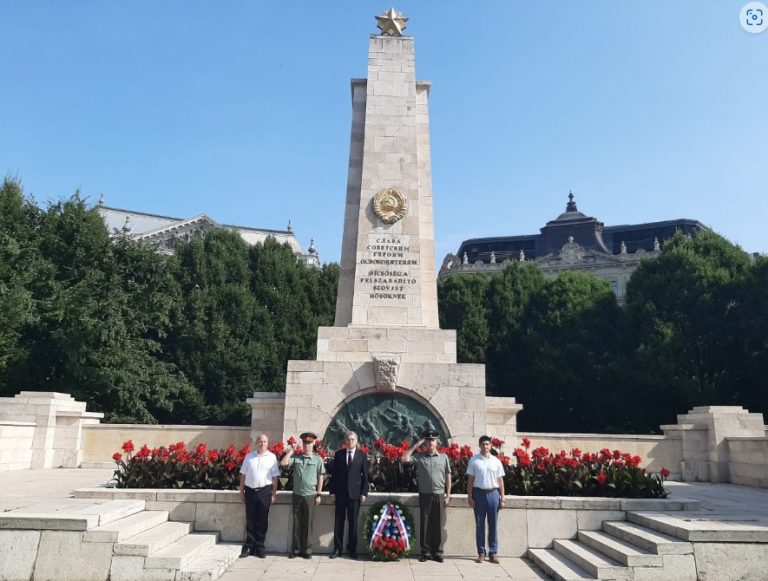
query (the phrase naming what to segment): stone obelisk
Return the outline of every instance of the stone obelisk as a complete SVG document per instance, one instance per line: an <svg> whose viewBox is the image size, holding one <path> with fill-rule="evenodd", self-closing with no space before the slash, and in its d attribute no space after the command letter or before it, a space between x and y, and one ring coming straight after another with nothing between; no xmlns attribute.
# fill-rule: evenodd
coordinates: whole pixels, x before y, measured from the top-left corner
<svg viewBox="0 0 768 581"><path fill-rule="evenodd" d="M376 437L410 439L426 426L439 430L445 438L468 442L487 431L485 365L456 363L456 331L439 329L436 288L428 104L430 83L415 80L414 38L400 35L407 19L392 9L377 18L383 34L370 37L367 79L352 81L352 127L342 253L335 326L318 328L317 361L288 361L285 401L277 394L253 394L253 432L265 431L280 438L308 430L317 432L333 447L348 428L357 431L364 442L371 443ZM515 400L500 406L494 397L493 423L508 424L496 434L514 431Z"/></svg>
<svg viewBox="0 0 768 581"><path fill-rule="evenodd" d="M402 326L438 329L428 110L429 83L415 81L414 37L396 36L375 36L370 39L367 80L353 80L352 85L353 116L341 267L335 326Z"/></svg>

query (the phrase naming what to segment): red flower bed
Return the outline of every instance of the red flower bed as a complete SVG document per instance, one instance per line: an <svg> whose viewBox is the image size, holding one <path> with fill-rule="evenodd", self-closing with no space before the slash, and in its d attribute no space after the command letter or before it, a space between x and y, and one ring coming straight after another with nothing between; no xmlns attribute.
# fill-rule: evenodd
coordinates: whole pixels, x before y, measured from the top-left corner
<svg viewBox="0 0 768 581"><path fill-rule="evenodd" d="M668 495L662 484L670 472L663 467L658 476L639 467L642 458L621 451L604 449L597 453L583 453L578 449L554 453L543 447L532 449L529 438L523 438L521 447L515 449L511 457L502 453L503 440L492 438L493 451L505 467L505 486L507 495L591 496L636 498L662 498ZM184 442L151 449L144 444L136 454L133 442L129 440L112 456L116 463L115 479L119 488L182 488L237 489L239 482L239 468L250 449L247 444L237 449L233 444L225 449L209 449L202 443L189 451ZM379 438L370 448L360 443L360 450L369 455L369 478L372 492L416 492L418 488L413 465L401 463L400 459L410 446L408 440L392 445ZM474 452L470 446L454 443L439 449L450 458L454 493L466 493L466 468ZM324 459L329 473L333 459L319 441L315 451ZM268 448L281 460L286 451L284 443L280 441ZM290 471L284 471L280 483L282 489L291 489Z"/></svg>

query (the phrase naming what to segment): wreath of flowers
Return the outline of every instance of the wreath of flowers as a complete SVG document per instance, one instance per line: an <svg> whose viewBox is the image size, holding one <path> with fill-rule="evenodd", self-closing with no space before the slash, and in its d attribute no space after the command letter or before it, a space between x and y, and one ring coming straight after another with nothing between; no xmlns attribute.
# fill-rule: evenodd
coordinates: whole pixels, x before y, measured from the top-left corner
<svg viewBox="0 0 768 581"><path fill-rule="evenodd" d="M368 512L364 530L364 538L373 560L386 561L396 561L409 554L414 541L414 524L412 515L408 508L403 505L393 503L389 500L375 503Z"/></svg>

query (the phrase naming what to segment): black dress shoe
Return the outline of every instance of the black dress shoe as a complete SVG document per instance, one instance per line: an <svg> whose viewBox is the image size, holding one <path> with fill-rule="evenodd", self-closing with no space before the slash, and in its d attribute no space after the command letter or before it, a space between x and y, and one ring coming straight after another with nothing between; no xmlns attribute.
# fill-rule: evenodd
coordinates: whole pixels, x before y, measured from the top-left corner
<svg viewBox="0 0 768 581"><path fill-rule="evenodd" d="M357 553L349 553L350 560L351 559L356 560L358 557Z"/></svg>
<svg viewBox="0 0 768 581"><path fill-rule="evenodd" d="M239 558L243 558L248 557L251 553L250 547L244 546L241 551Z"/></svg>
<svg viewBox="0 0 768 581"><path fill-rule="evenodd" d="M444 559L442 555L436 554L438 555L433 555L433 559L435 562L442 563L444 562Z"/></svg>
<svg viewBox="0 0 768 581"><path fill-rule="evenodd" d="M262 559L266 558L266 553L264 552L256 552L255 556L258 558Z"/></svg>
<svg viewBox="0 0 768 581"><path fill-rule="evenodd" d="M288 555L289 560L290 559L293 559L297 557L297 554L292 552Z"/></svg>
<svg viewBox="0 0 768 581"><path fill-rule="evenodd" d="M341 553L337 551L334 552L329 555L330 560L331 559L335 559L341 556Z"/></svg>
<svg viewBox="0 0 768 581"><path fill-rule="evenodd" d="M304 553L306 554L301 554L301 557L305 559L311 559L312 557L312 555L310 554Z"/></svg>
<svg viewBox="0 0 768 581"><path fill-rule="evenodd" d="M429 560L429 557L426 555L422 554L419 558L419 562L425 562Z"/></svg>

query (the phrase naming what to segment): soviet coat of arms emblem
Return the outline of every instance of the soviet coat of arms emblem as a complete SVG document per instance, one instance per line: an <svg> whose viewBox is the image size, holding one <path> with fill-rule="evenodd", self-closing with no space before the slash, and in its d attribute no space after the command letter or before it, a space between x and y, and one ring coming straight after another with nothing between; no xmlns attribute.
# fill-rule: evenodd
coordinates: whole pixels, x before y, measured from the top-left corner
<svg viewBox="0 0 768 581"><path fill-rule="evenodd" d="M407 212L407 200L399 191L394 188L387 188L377 193L373 199L373 210L375 215L383 222L387 224L393 224L405 216Z"/></svg>

